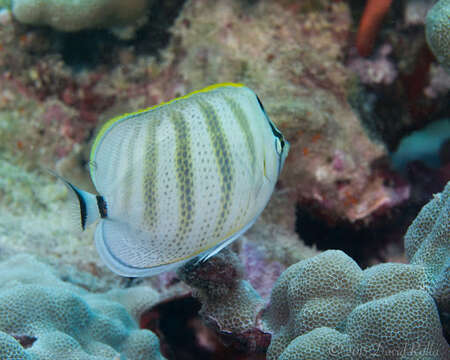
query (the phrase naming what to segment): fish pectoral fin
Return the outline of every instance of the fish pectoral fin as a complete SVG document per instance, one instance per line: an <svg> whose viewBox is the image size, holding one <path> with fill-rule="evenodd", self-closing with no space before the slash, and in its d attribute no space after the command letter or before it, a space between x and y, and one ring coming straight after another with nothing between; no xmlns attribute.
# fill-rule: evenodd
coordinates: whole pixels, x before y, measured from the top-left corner
<svg viewBox="0 0 450 360"><path fill-rule="evenodd" d="M220 242L213 247L198 255L197 259L197 263L201 263L205 262L230 244L237 239L247 231L255 222L259 216L259 214L252 219L252 220L242 227L236 231L233 235L229 236L226 240Z"/></svg>
<svg viewBox="0 0 450 360"><path fill-rule="evenodd" d="M256 194L255 198L258 198L260 194L260 192L263 186L264 182L264 179L262 182L261 180L257 186L257 188L255 194Z"/></svg>
<svg viewBox="0 0 450 360"><path fill-rule="evenodd" d="M214 256L224 248L227 246L237 238L240 234L238 234L238 235L230 237L230 238L222 242L198 256L196 264L200 264L205 262L209 260L210 258Z"/></svg>

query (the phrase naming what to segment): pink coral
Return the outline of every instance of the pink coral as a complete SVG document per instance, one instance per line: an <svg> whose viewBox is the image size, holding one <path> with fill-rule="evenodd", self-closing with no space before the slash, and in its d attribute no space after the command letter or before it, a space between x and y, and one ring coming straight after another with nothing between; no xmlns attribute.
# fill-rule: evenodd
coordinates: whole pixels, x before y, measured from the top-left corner
<svg viewBox="0 0 450 360"><path fill-rule="evenodd" d="M354 50L350 54L350 59L348 64L349 68L357 74L362 83L374 86L382 84L383 85L388 85L393 83L396 78L398 73L393 62L388 57L392 51L392 46L388 44L385 44L380 47L372 58L368 59L358 56Z"/></svg>
<svg viewBox="0 0 450 360"><path fill-rule="evenodd" d="M247 279L250 283L261 296L264 300L268 298L273 285L282 272L286 268L279 261L268 261L264 253L264 250L260 248L255 244L249 241L244 241L240 254L241 259L243 259L246 275L247 273Z"/></svg>

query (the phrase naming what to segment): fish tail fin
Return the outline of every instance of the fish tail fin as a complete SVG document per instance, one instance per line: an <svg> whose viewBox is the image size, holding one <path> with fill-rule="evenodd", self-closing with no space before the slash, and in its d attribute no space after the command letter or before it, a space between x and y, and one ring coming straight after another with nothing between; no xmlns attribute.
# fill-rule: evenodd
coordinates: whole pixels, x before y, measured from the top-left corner
<svg viewBox="0 0 450 360"><path fill-rule="evenodd" d="M72 223L71 226L75 232L79 232L85 230L87 226L91 225L100 218L104 218L107 217L106 211L106 203L103 197L83 190L77 187L56 173L50 170L47 170L53 175L62 181L69 190L69 205L68 210L70 219Z"/></svg>

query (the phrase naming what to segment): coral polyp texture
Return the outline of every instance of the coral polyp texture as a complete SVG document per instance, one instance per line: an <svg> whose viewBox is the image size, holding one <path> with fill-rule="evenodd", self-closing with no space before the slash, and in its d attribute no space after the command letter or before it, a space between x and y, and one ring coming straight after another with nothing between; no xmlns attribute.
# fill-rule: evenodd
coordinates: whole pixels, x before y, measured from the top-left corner
<svg viewBox="0 0 450 360"><path fill-rule="evenodd" d="M443 335L443 326L448 322L450 243L449 197L450 182L441 194L437 194L422 210L407 232L405 245L410 264L388 263L373 266L363 271L352 259L340 251L331 250L293 265L283 273L273 288L270 303L263 316L264 321L274 334L267 353L269 360L312 359L334 358L339 359L449 359L450 348Z"/></svg>
<svg viewBox="0 0 450 360"><path fill-rule="evenodd" d="M115 289L105 293L91 293L84 289L60 279L54 269L29 255L18 255L0 264L0 359L71 359L95 360L123 358L133 360L163 360L159 347L159 340L155 334L147 330L138 329L137 319L158 297L157 293L149 287L138 287L130 289Z"/></svg>
<svg viewBox="0 0 450 360"><path fill-rule="evenodd" d="M428 45L437 59L444 67L449 74L450 72L450 0L440 0L429 11L426 18L426 37Z"/></svg>
<svg viewBox="0 0 450 360"><path fill-rule="evenodd" d="M442 193L435 195L433 199L425 206L409 228L405 236L405 245L406 255L410 263L419 266L423 266L426 272L427 280L430 284L430 291L438 306L446 332L450 335L450 249L449 245L450 233L450 185L448 184Z"/></svg>
<svg viewBox="0 0 450 360"><path fill-rule="evenodd" d="M142 16L149 6L150 0L131 0L127 1L115 0L86 0L82 1L76 0L66 0L62 1L58 0L43 1L35 0L14 0L12 10L15 17L22 23L33 25L48 25L58 30L67 31L76 31L84 29L106 27L111 27L131 24Z"/></svg>

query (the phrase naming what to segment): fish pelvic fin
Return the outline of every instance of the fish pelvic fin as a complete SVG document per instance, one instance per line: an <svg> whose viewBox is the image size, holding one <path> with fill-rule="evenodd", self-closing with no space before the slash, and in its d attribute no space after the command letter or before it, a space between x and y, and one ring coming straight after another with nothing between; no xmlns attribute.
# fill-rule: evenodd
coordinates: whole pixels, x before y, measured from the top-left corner
<svg viewBox="0 0 450 360"><path fill-rule="evenodd" d="M106 202L102 196L93 194L83 190L74 185L56 173L50 170L47 170L53 175L62 181L69 191L69 215L71 219L72 227L74 231L79 232L84 231L86 227L94 223L100 218L107 218L107 207Z"/></svg>

